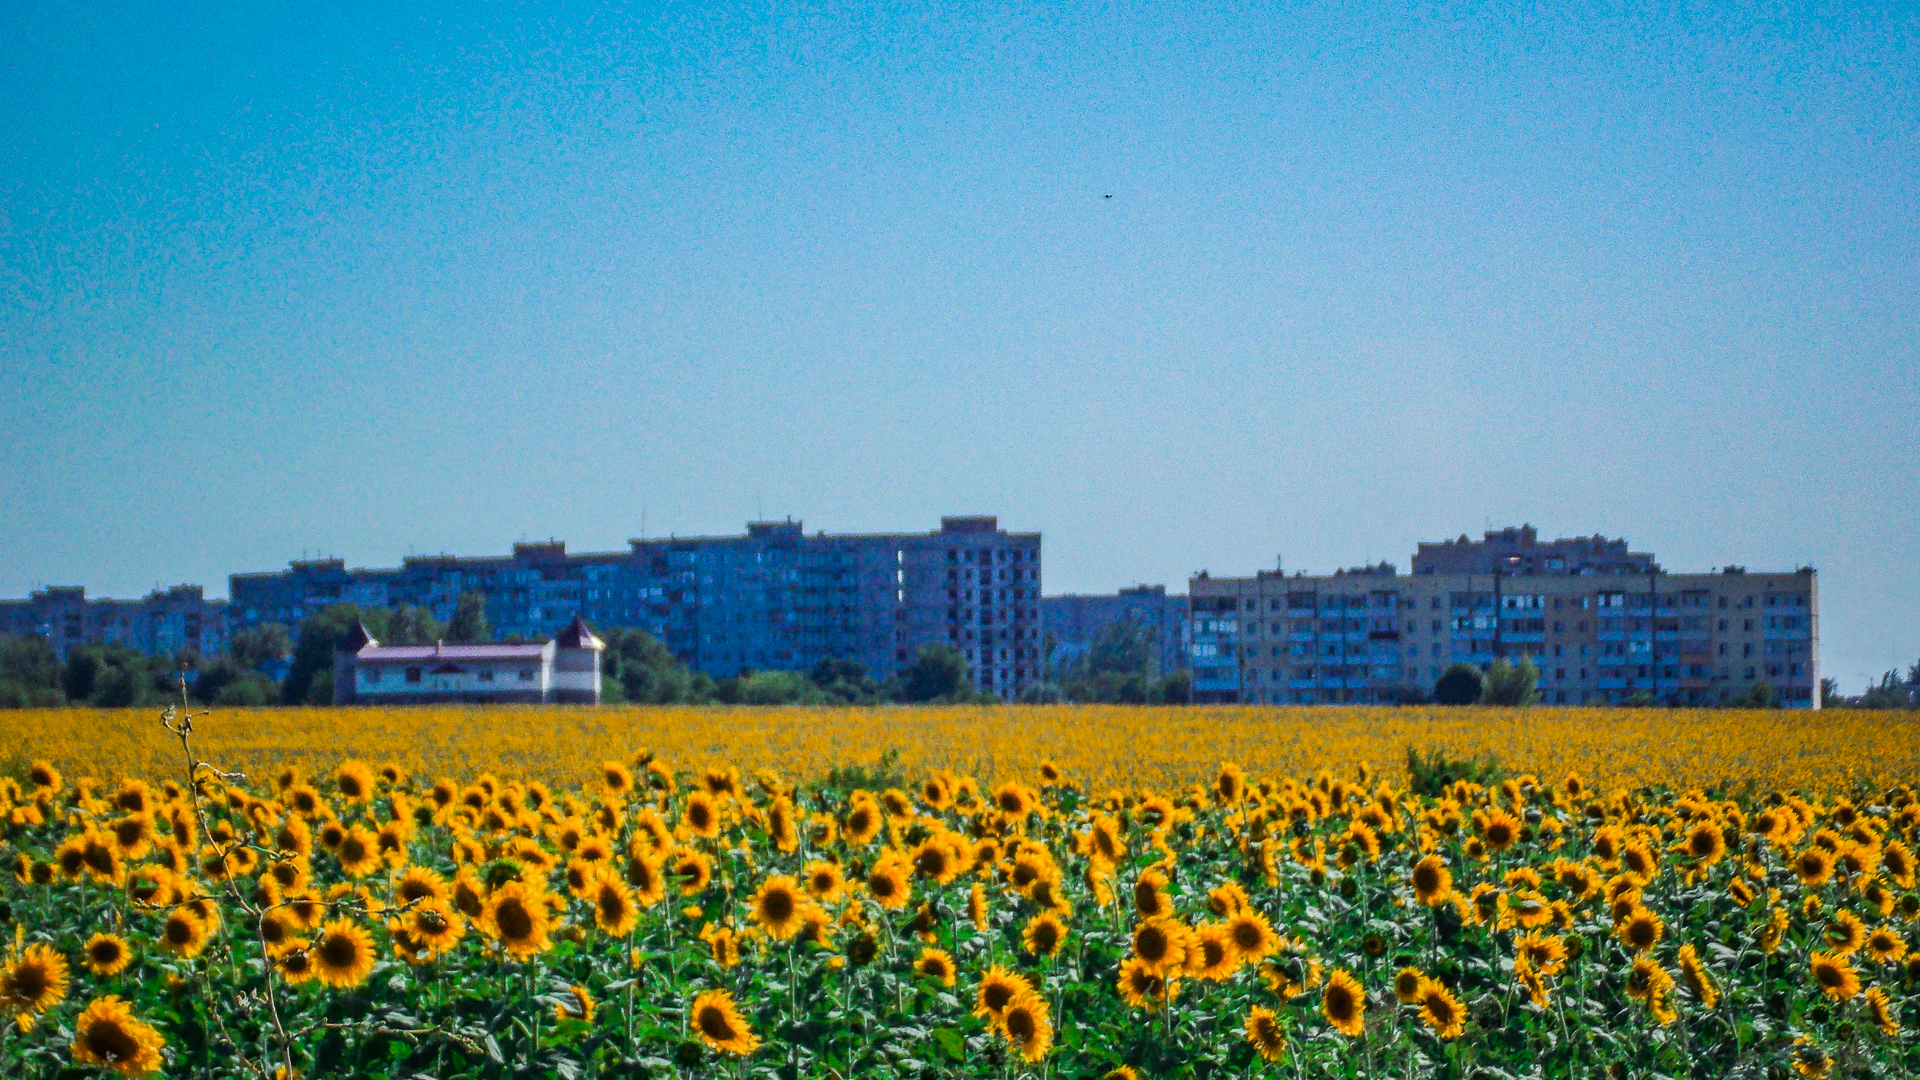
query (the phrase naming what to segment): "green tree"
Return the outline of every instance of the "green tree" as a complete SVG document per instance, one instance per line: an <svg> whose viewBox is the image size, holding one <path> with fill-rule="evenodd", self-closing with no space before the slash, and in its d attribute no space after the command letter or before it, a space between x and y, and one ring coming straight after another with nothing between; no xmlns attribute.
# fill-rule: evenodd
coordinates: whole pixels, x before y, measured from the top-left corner
<svg viewBox="0 0 1920 1080"><path fill-rule="evenodd" d="M0 708L49 707L64 704L67 698L61 688L61 663L51 645L45 638L35 635L19 637L0 635Z"/></svg>
<svg viewBox="0 0 1920 1080"><path fill-rule="evenodd" d="M1436 681L1432 697L1436 703L1444 705L1467 705L1480 701L1483 681L1480 671L1471 665L1464 663L1453 663Z"/></svg>
<svg viewBox="0 0 1920 1080"><path fill-rule="evenodd" d="M808 679L832 701L852 704L873 702L880 693L879 683L870 675L865 665L851 660L829 658L819 661L808 674Z"/></svg>
<svg viewBox="0 0 1920 1080"><path fill-rule="evenodd" d="M452 616L446 628L446 640L454 642L475 643L491 641L493 636L492 629L486 614L487 595L481 590L469 590L461 593Z"/></svg>
<svg viewBox="0 0 1920 1080"><path fill-rule="evenodd" d="M69 702L107 708L137 707L173 700L177 690L178 671L174 662L164 658L150 658L121 644L87 645L70 651L60 676L61 688Z"/></svg>
<svg viewBox="0 0 1920 1080"><path fill-rule="evenodd" d="M603 634L607 647L602 656L602 678L619 684L622 700L643 704L703 703L714 700L715 690L711 679L690 672L665 645L643 629L611 629Z"/></svg>
<svg viewBox="0 0 1920 1080"><path fill-rule="evenodd" d="M236 632L230 640L227 654L243 670L256 671L264 665L286 660L292 652L292 640L287 628L281 623L268 623Z"/></svg>
<svg viewBox="0 0 1920 1080"><path fill-rule="evenodd" d="M363 609L351 603L335 603L309 615L299 624L287 675L280 688L280 699L287 704L331 704L333 664L336 647L359 624L364 623L376 639L387 638L389 612L383 608Z"/></svg>
<svg viewBox="0 0 1920 1080"><path fill-rule="evenodd" d="M391 644L429 644L443 640L446 636L445 626L435 617L430 609L422 606L402 604L392 609L387 619L384 635L378 635L383 642Z"/></svg>
<svg viewBox="0 0 1920 1080"><path fill-rule="evenodd" d="M901 672L899 698L914 703L941 701L970 700L974 697L969 679L969 668L960 650L950 644L934 644L921 647L910 667Z"/></svg>
<svg viewBox="0 0 1920 1080"><path fill-rule="evenodd" d="M1480 699L1482 704L1512 707L1530 706L1538 701L1538 670L1530 658L1523 657L1517 665L1504 658L1496 659L1483 678Z"/></svg>
<svg viewBox="0 0 1920 1080"><path fill-rule="evenodd" d="M1822 707L1842 707L1848 704L1841 692L1837 678L1826 677L1821 680L1820 693L1820 700Z"/></svg>

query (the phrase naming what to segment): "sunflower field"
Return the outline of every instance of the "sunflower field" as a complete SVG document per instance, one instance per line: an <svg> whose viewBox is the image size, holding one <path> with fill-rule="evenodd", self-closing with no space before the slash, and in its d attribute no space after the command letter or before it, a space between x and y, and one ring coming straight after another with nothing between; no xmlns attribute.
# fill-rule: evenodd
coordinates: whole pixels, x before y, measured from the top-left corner
<svg viewBox="0 0 1920 1080"><path fill-rule="evenodd" d="M890 769L856 765L903 731L872 730L820 757L837 725L908 723L906 711L693 710L702 728L637 749L606 730L569 763L552 757L575 738L534 710L478 711L518 753L473 759L488 735L435 730L458 710L349 711L325 723L411 725L385 743L325 726L273 754L238 720L170 713L117 740L116 720L51 732L0 786L0 850L9 865L0 902L0 1076L737 1077L1835 1077L1920 1075L1920 907L1913 729L1892 718L1848 744L1848 719L1757 717L1729 747L1667 713L1667 738L1643 743L1654 718L1543 710L1401 719L1392 737L1328 727L1318 762L1300 718L1221 710L1107 712L972 710L973 740L911 742ZM1423 744L1469 758L1529 721L1549 730L1499 745L1502 770L1369 769L1359 749L1388 762ZM675 714L659 710L603 721L631 731ZM18 713L0 721L12 733L42 721ZM1446 732L1476 716L1496 732ZM1191 726L1172 744L1153 725ZM786 740L753 743L751 723Z"/></svg>

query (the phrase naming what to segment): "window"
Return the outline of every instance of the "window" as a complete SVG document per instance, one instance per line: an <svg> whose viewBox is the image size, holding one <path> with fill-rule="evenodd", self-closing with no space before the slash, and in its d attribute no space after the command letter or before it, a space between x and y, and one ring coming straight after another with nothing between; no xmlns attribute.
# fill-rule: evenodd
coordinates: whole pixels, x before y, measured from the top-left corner
<svg viewBox="0 0 1920 1080"><path fill-rule="evenodd" d="M534 681L535 676L534 669L530 668L520 668L518 674L519 681L527 682Z"/></svg>
<svg viewBox="0 0 1920 1080"><path fill-rule="evenodd" d="M422 669L419 667L408 667L405 671L405 682L412 684L419 684L422 680Z"/></svg>
<svg viewBox="0 0 1920 1080"><path fill-rule="evenodd" d="M381 669L374 667L362 668L362 677L363 681L370 684L377 683L381 680L382 673Z"/></svg>

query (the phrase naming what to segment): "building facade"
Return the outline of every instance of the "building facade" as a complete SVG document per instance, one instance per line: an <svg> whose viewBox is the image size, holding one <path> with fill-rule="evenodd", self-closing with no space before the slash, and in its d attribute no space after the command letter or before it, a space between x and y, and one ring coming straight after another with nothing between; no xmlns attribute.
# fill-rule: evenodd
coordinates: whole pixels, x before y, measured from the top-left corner
<svg viewBox="0 0 1920 1080"><path fill-rule="evenodd" d="M994 517L947 517L937 532L808 536L795 521L749 523L745 535L631 540L625 552L576 554L557 541L514 545L511 555L488 557L419 556L388 569L347 568L342 560L301 560L279 572L233 575L230 585L232 620L237 627L279 622L291 626L322 606L345 601L367 606L419 605L448 620L461 593L474 589L486 594L488 619L501 637L535 639L556 634L578 614L597 626L645 629L691 668L719 679L751 670L806 670L822 659L855 660L883 680L908 665L925 644L952 644L965 655L977 687L1010 699L1040 674L1041 536L1004 531Z"/></svg>
<svg viewBox="0 0 1920 1080"><path fill-rule="evenodd" d="M1414 573L1402 576L1388 563L1317 576L1263 572L1244 578L1195 577L1190 583L1195 701L1268 704L1369 703L1394 700L1405 687L1428 691L1449 665L1462 661L1486 670L1496 659L1531 659L1539 670L1541 701L1548 704L1619 704L1643 692L1662 702L1727 703L1765 682L1788 707L1819 708L1818 578L1811 566L1785 573L1752 573L1733 565L1711 573L1673 574L1621 542L1598 538L1554 541L1550 546L1511 542L1518 530L1502 530L1481 543L1422 544Z"/></svg>
<svg viewBox="0 0 1920 1080"><path fill-rule="evenodd" d="M1041 598L1040 615L1043 649L1051 648L1050 662L1057 668L1086 653L1103 633L1124 625L1146 631L1153 639L1159 675L1187 667L1190 647L1190 610L1187 596L1167 594L1165 585L1141 586L1119 590L1116 594L1064 595Z"/></svg>
<svg viewBox="0 0 1920 1080"><path fill-rule="evenodd" d="M16 636L40 636L47 639L63 663L70 651L88 645L122 645L150 656L176 656L186 653L209 655L225 651L228 633L226 601L205 600L201 585L175 585L138 600L87 599L82 586L51 587L31 593L27 599L0 601L0 633Z"/></svg>
<svg viewBox="0 0 1920 1080"><path fill-rule="evenodd" d="M337 647L333 669L333 703L337 705L365 704L492 703L601 703L601 656L604 645L578 616L553 639L539 644L479 644L386 646L373 639L363 624Z"/></svg>

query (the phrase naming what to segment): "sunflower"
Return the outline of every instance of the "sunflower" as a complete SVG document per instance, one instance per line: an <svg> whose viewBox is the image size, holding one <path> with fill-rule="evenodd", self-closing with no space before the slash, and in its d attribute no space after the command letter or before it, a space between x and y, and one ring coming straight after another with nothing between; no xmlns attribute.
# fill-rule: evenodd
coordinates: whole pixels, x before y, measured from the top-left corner
<svg viewBox="0 0 1920 1080"><path fill-rule="evenodd" d="M374 771L362 761L348 760L340 765L336 771L335 778L336 785L342 796L351 802L368 802L373 798L376 780Z"/></svg>
<svg viewBox="0 0 1920 1080"><path fill-rule="evenodd" d="M978 931L984 932L989 929L989 909L986 891L983 885L976 882L970 887L965 915Z"/></svg>
<svg viewBox="0 0 1920 1080"><path fill-rule="evenodd" d="M653 907L665 898L666 880L658 864L647 858L632 856L627 860L625 877L626 883L634 889L633 900L645 907Z"/></svg>
<svg viewBox="0 0 1920 1080"><path fill-rule="evenodd" d="M348 919L337 919L328 922L308 950L318 979L325 985L338 989L350 989L365 981L375 962L375 953L371 936L362 926Z"/></svg>
<svg viewBox="0 0 1920 1080"><path fill-rule="evenodd" d="M1882 1034L1892 1039L1898 1035L1900 1027L1897 1017L1897 1010L1883 989L1876 986L1867 990L1864 997L1869 1015Z"/></svg>
<svg viewBox="0 0 1920 1080"><path fill-rule="evenodd" d="M942 950L926 947L912 966L916 973L932 979L946 987L955 986L957 969L950 954Z"/></svg>
<svg viewBox="0 0 1920 1080"><path fill-rule="evenodd" d="M1163 1003L1175 991L1177 984L1165 978L1150 964L1136 956L1123 961L1119 969L1118 990L1122 998L1130 1007L1152 1009Z"/></svg>
<svg viewBox="0 0 1920 1080"><path fill-rule="evenodd" d="M637 923L638 915L633 894L618 873L607 867L601 866L593 870L583 895L593 906L596 926L603 932L614 937L624 937L631 933Z"/></svg>
<svg viewBox="0 0 1920 1080"><path fill-rule="evenodd" d="M1102 1080L1141 1080L1139 1073L1130 1066L1123 1064L1116 1066L1102 1075Z"/></svg>
<svg viewBox="0 0 1920 1080"><path fill-rule="evenodd" d="M1165 975L1178 972L1184 967L1188 934L1187 928L1171 918L1157 917L1142 921L1135 929L1132 936L1132 950L1134 955L1152 968L1156 973Z"/></svg>
<svg viewBox="0 0 1920 1080"><path fill-rule="evenodd" d="M1232 975L1242 964L1242 957L1232 941L1230 933L1224 925L1210 924L1196 928L1188 941L1187 972L1195 977L1212 981L1221 981Z"/></svg>
<svg viewBox="0 0 1920 1080"><path fill-rule="evenodd" d="M1865 946L1868 953L1877 961L1883 963L1897 963L1906 956L1908 949L1906 941L1891 927L1883 926L1875 929L1867 936Z"/></svg>
<svg viewBox="0 0 1920 1080"><path fill-rule="evenodd" d="M1437 854L1428 854L1419 861L1412 870L1411 879L1416 900L1429 907L1437 907L1446 902L1452 894L1451 873Z"/></svg>
<svg viewBox="0 0 1920 1080"><path fill-rule="evenodd" d="M872 841L879 832L883 821L882 811L872 797L864 792L856 792L851 800L842 831L847 841L853 844L864 845Z"/></svg>
<svg viewBox="0 0 1920 1080"><path fill-rule="evenodd" d="M404 927L420 950L430 957L448 953L465 934L465 920L448 900L437 898L421 899L406 915Z"/></svg>
<svg viewBox="0 0 1920 1080"><path fill-rule="evenodd" d="M727 927L709 928L702 930L701 937L708 942L714 961L724 969L729 969L740 963L739 941L733 930Z"/></svg>
<svg viewBox="0 0 1920 1080"><path fill-rule="evenodd" d="M310 892L283 898L282 908L295 922L301 930L312 930L318 928L325 915L326 907L324 902Z"/></svg>
<svg viewBox="0 0 1920 1080"><path fill-rule="evenodd" d="M260 916L256 923L256 933L269 955L276 954L286 948L289 941L293 940L297 927L292 916L281 910L270 910Z"/></svg>
<svg viewBox="0 0 1920 1080"><path fill-rule="evenodd" d="M1049 1007L1037 993L1029 992L1016 997L1008 1003L1000 1018L999 1027L1009 1044L1029 1063L1038 1062L1051 1048L1053 1032L1049 1017Z"/></svg>
<svg viewBox="0 0 1920 1080"><path fill-rule="evenodd" d="M314 979L317 972L310 951L310 943L303 940L296 940L289 943L289 949L275 961L275 966L285 981L290 985L301 985Z"/></svg>
<svg viewBox="0 0 1920 1080"><path fill-rule="evenodd" d="M343 832L339 841L332 849L347 877L358 879L368 876L381 866L377 837L372 831L361 825L356 825Z"/></svg>
<svg viewBox="0 0 1920 1080"><path fill-rule="evenodd" d="M1207 904L1210 912L1217 917L1223 918L1235 915L1251 908L1251 901L1245 889L1237 881L1227 881L1209 891Z"/></svg>
<svg viewBox="0 0 1920 1080"><path fill-rule="evenodd" d="M1834 866L1834 855L1819 846L1810 846L1795 857L1791 867L1804 886L1811 888L1824 884L1831 878Z"/></svg>
<svg viewBox="0 0 1920 1080"><path fill-rule="evenodd" d="M44 760L35 760L29 766L28 779L38 794L57 794L63 786L62 774L49 762Z"/></svg>
<svg viewBox="0 0 1920 1080"><path fill-rule="evenodd" d="M622 796L633 789L634 783L632 772L622 763L615 761L604 761L601 767L601 780L604 791L611 796Z"/></svg>
<svg viewBox="0 0 1920 1080"><path fill-rule="evenodd" d="M913 850L910 857L916 872L921 876L942 884L950 883L964 869L965 863L964 853L958 849L957 838L944 835L936 835L925 840Z"/></svg>
<svg viewBox="0 0 1920 1080"><path fill-rule="evenodd" d="M785 795L774 799L767 812L767 835L778 851L789 854L797 850L799 839L793 804Z"/></svg>
<svg viewBox="0 0 1920 1080"><path fill-rule="evenodd" d="M1617 925L1616 933L1622 943L1637 953L1645 953L1660 941L1664 932L1664 922L1649 909L1637 906Z"/></svg>
<svg viewBox="0 0 1920 1080"><path fill-rule="evenodd" d="M876 862L867 877L868 891L875 901L887 908L900 909L907 907L911 897L911 864L899 852L889 851Z"/></svg>
<svg viewBox="0 0 1920 1080"><path fill-rule="evenodd" d="M162 926L160 937L163 947L169 952L186 959L192 959L205 949L210 939L212 929L207 922L194 908L182 905L170 911Z"/></svg>
<svg viewBox="0 0 1920 1080"><path fill-rule="evenodd" d="M803 872L807 893L816 900L830 903L837 900L845 889L845 880L840 867L834 863L822 861L813 861L806 864Z"/></svg>
<svg viewBox="0 0 1920 1080"><path fill-rule="evenodd" d="M1244 962L1255 963L1269 955L1279 948L1280 940L1263 914L1249 909L1232 916L1226 923L1227 933L1238 955Z"/></svg>
<svg viewBox="0 0 1920 1080"><path fill-rule="evenodd" d="M1156 869L1143 872L1135 882L1132 892L1136 912L1144 918L1169 916L1173 910L1172 902L1165 892L1167 877L1160 871Z"/></svg>
<svg viewBox="0 0 1920 1080"><path fill-rule="evenodd" d="M1068 930L1061 918L1050 910L1037 915L1029 921L1023 931L1022 939L1025 950L1036 957L1053 957L1067 938Z"/></svg>
<svg viewBox="0 0 1920 1080"><path fill-rule="evenodd" d="M1823 1080L1829 1075L1833 1062L1831 1057L1822 1050L1811 1043L1807 1036L1801 1036L1795 1040L1795 1048L1792 1060L1792 1067L1796 1073L1811 1080Z"/></svg>
<svg viewBox="0 0 1920 1080"><path fill-rule="evenodd" d="M1881 854L1881 864L1895 884L1904 889L1913 889L1916 883L1916 863L1913 853L1905 844L1898 840L1894 840L1886 845Z"/></svg>
<svg viewBox="0 0 1920 1080"><path fill-rule="evenodd" d="M988 969L982 976L976 995L973 1014L996 1025L1009 1003L1019 997L1034 992L1033 986L1025 977L997 965Z"/></svg>
<svg viewBox="0 0 1920 1080"><path fill-rule="evenodd" d="M564 1000L555 1004L556 1021L576 1020L591 1023L595 1013L595 1004L589 992L584 986L573 984L568 987L568 992L571 1002Z"/></svg>
<svg viewBox="0 0 1920 1080"><path fill-rule="evenodd" d="M1487 811L1477 823L1480 836L1489 849L1495 852L1503 851L1519 840L1523 826L1519 820L1500 808Z"/></svg>
<svg viewBox="0 0 1920 1080"><path fill-rule="evenodd" d="M920 790L920 797L932 810L944 810L952 804L953 794L950 783L944 775L936 774L922 783Z"/></svg>
<svg viewBox="0 0 1920 1080"><path fill-rule="evenodd" d="M684 806L681 822L682 827L692 835L708 839L717 838L720 832L721 820L720 811L712 796L703 791L694 791L689 794Z"/></svg>
<svg viewBox="0 0 1920 1080"><path fill-rule="evenodd" d="M80 840L79 849L81 867L96 882L118 885L122 882L125 872L124 858L110 833L89 830Z"/></svg>
<svg viewBox="0 0 1920 1080"><path fill-rule="evenodd" d="M774 875L765 880L749 901L749 918L776 940L786 940L794 936L803 922L806 904L799 883L788 875Z"/></svg>
<svg viewBox="0 0 1920 1080"><path fill-rule="evenodd" d="M1322 1010L1329 1022L1338 1030L1350 1037L1359 1037L1364 1030L1365 996L1362 985L1343 969L1335 969L1330 975L1323 995Z"/></svg>
<svg viewBox="0 0 1920 1080"><path fill-rule="evenodd" d="M672 876L678 883L683 896L692 897L704 892L712 880L712 864L705 854L697 851L683 850L673 859Z"/></svg>
<svg viewBox="0 0 1920 1080"><path fill-rule="evenodd" d="M994 794L993 801L996 808L1006 817L1013 820L1023 820L1031 814L1038 800L1032 791L1017 781L1009 781L1000 787Z"/></svg>
<svg viewBox="0 0 1920 1080"><path fill-rule="evenodd" d="M1551 976L1559 973L1567 957L1567 951L1564 941L1558 936L1537 932L1530 932L1516 938L1514 942L1516 957L1529 965L1543 975Z"/></svg>
<svg viewBox="0 0 1920 1080"><path fill-rule="evenodd" d="M0 973L0 1011L32 1015L42 1013L66 997L69 979L69 967L64 957L47 945L35 944L16 952L12 960Z"/></svg>
<svg viewBox="0 0 1920 1080"><path fill-rule="evenodd" d="M75 1038L71 1050L76 1063L107 1068L127 1077L136 1077L158 1072L164 1064L159 1051L167 1044L157 1030L134 1017L130 1004L115 996L111 995L91 1001L75 1022Z"/></svg>
<svg viewBox="0 0 1920 1080"><path fill-rule="evenodd" d="M1860 991L1859 977L1844 955L1837 955L1816 950L1810 956L1810 970L1815 982L1827 996L1835 1000L1848 1000Z"/></svg>
<svg viewBox="0 0 1920 1080"><path fill-rule="evenodd" d="M488 898L476 922L483 932L499 942L514 959L524 960L550 948L550 912L544 891L525 882L515 881L504 884Z"/></svg>
<svg viewBox="0 0 1920 1080"><path fill-rule="evenodd" d="M1279 1019L1273 1011L1263 1006L1254 1006L1249 1012L1246 1023L1246 1032L1248 1040L1262 1059L1268 1062L1276 1062L1284 1058L1287 1048L1286 1032Z"/></svg>
<svg viewBox="0 0 1920 1080"><path fill-rule="evenodd" d="M1688 942L1679 949L1678 961L1682 978L1702 1006L1708 1009L1714 1008L1720 998L1717 988L1701 961L1693 944Z"/></svg>
<svg viewBox="0 0 1920 1080"><path fill-rule="evenodd" d="M1831 922L1823 934L1823 939L1835 954L1848 956L1857 951L1866 943L1868 932L1864 923L1849 910L1843 908L1835 911Z"/></svg>
<svg viewBox="0 0 1920 1080"><path fill-rule="evenodd" d="M130 946L125 940L116 935L97 933L83 947L86 968L92 974L99 977L110 977L118 974L131 964L133 956Z"/></svg>
<svg viewBox="0 0 1920 1080"><path fill-rule="evenodd" d="M1739 878L1733 878L1728 882L1727 891L1729 896L1736 905L1744 909L1752 904L1754 897L1754 893L1752 889L1746 882Z"/></svg>
<svg viewBox="0 0 1920 1080"><path fill-rule="evenodd" d="M1463 1033L1467 1014L1465 1010L1444 984L1431 978L1423 979L1417 998L1421 1018L1434 1032L1439 1039L1446 1040L1455 1038Z"/></svg>
<svg viewBox="0 0 1920 1080"><path fill-rule="evenodd" d="M1408 965L1396 973L1394 981L1394 992L1397 999L1404 1004L1418 1004L1427 978L1419 969Z"/></svg>
<svg viewBox="0 0 1920 1080"><path fill-rule="evenodd" d="M744 1056L752 1054L760 1044L760 1040L753 1034L735 1006L730 994L724 990L710 990L697 996L691 1005L688 1014L691 1026L706 1045L714 1051Z"/></svg>
<svg viewBox="0 0 1920 1080"><path fill-rule="evenodd" d="M1626 988L1629 996L1644 1003L1663 1026L1671 1022L1674 1015L1667 1002L1673 986L1672 977L1658 961L1649 956L1641 955L1634 960L1629 974Z"/></svg>

